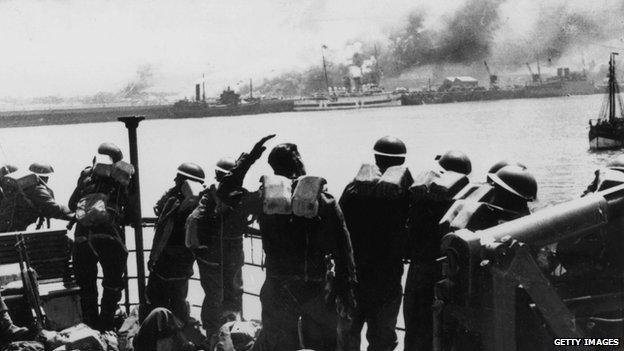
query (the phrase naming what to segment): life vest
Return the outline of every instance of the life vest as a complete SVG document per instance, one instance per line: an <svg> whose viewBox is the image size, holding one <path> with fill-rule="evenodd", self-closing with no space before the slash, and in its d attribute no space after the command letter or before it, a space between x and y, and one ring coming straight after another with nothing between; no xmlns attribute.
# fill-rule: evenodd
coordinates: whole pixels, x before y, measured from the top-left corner
<svg viewBox="0 0 624 351"><path fill-rule="evenodd" d="M450 171L436 171L432 170L421 173L417 176L413 184L410 188L410 193L414 199L427 199L435 201L450 201L464 188L468 185L469 181L467 176L461 173Z"/></svg>
<svg viewBox="0 0 624 351"><path fill-rule="evenodd" d="M461 229L467 229L472 231L486 229L491 227L523 216L522 213L511 211L483 202L479 202L468 200L457 200L453 204L439 222L440 226L440 230L443 235Z"/></svg>
<svg viewBox="0 0 624 351"><path fill-rule="evenodd" d="M461 200L466 200L478 202L489 202L494 194L494 186L489 183L470 183L462 188L453 198L454 201Z"/></svg>
<svg viewBox="0 0 624 351"><path fill-rule="evenodd" d="M21 215L17 212L22 211L36 212L36 208L31 201L25 194L24 191L34 187L42 182L37 175L29 171L19 170L0 178L0 187L3 193L3 197L0 201L0 232L4 232L13 230L16 216Z"/></svg>
<svg viewBox="0 0 624 351"><path fill-rule="evenodd" d="M410 189L410 208L408 222L409 234L407 240L407 254L413 262L431 262L439 256L440 240L442 236L439 230L439 222L452 204L454 198L469 182L465 174L449 171L438 171L432 170L419 173Z"/></svg>
<svg viewBox="0 0 624 351"><path fill-rule="evenodd" d="M363 197L385 199L396 199L407 194L410 186L414 182L409 169L405 166L396 166L390 167L382 174L376 165L370 164L363 164L352 182L346 191L352 195Z"/></svg>
<svg viewBox="0 0 624 351"><path fill-rule="evenodd" d="M263 213L270 215L278 214L285 215L295 214L293 215L309 218L313 218L317 216L319 208L319 195L325 190L326 181L324 178L313 176L303 176L294 181L286 177L275 175L266 175L261 177L262 187ZM292 188L293 182L297 184L293 192Z"/></svg>
<svg viewBox="0 0 624 351"><path fill-rule="evenodd" d="M109 162L105 159L96 157L93 167L86 174L83 184L82 196L78 201L75 213L77 222L86 227L90 227L112 223L117 218L121 216L122 206L121 199L127 195L127 189L130 180L134 172L133 166L123 161L119 161L115 163Z"/></svg>

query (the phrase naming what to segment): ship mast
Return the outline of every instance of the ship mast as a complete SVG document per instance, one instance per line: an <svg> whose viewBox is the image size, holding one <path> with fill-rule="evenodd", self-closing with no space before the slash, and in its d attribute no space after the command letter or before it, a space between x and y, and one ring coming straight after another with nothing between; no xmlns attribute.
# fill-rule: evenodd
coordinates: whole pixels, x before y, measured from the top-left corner
<svg viewBox="0 0 624 351"><path fill-rule="evenodd" d="M322 60L323 64L324 74L326 85L326 91L329 92L329 83L326 65L326 63L324 55L324 50L328 48L327 47L326 45L322 45Z"/></svg>
<svg viewBox="0 0 624 351"><path fill-rule="evenodd" d="M616 89L618 89L615 73L615 55L619 54L615 52L612 52L610 57L609 66L609 121L613 121L615 119L616 107L616 103L615 99Z"/></svg>

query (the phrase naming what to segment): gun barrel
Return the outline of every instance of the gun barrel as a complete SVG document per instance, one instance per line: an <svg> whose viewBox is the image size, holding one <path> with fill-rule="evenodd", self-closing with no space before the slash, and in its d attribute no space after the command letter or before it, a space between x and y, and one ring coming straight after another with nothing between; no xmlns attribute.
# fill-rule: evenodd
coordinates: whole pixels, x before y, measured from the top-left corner
<svg viewBox="0 0 624 351"><path fill-rule="evenodd" d="M624 218L624 185L550 207L527 216L479 232L480 241L482 245L500 241L506 237L520 241L531 246L537 247L555 243L568 238L579 237L599 229L603 228L619 219Z"/></svg>

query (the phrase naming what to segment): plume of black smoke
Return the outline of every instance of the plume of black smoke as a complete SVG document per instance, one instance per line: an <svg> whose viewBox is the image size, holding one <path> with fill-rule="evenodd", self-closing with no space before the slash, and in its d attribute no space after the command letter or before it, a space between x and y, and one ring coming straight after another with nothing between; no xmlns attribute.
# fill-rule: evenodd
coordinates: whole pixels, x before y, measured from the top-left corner
<svg viewBox="0 0 624 351"><path fill-rule="evenodd" d="M524 70L525 62L533 62L538 56L543 63L555 64L573 54L580 58L580 51L588 62L594 59L600 62L605 51L602 47L598 56L591 56L598 43L619 39L624 31L624 23L620 19L624 12L624 3L607 3L588 11L568 1L528 2L534 6L530 13L509 11L504 5L514 5L513 0L467 0L451 14L440 18L436 26L431 26L431 17L424 9L416 9L410 13L405 24L390 34L385 45L375 45L362 40L362 49L352 61L356 64L363 58L376 54L377 64L383 73L386 83L393 78L412 76L420 73L438 79L446 74L471 75L486 79L486 74L483 64L484 59L496 67L496 72ZM325 89L321 67L316 67L300 73L290 73L284 77L298 76L296 92L287 90L279 77L266 82L259 89L269 93L279 86L280 95L300 95ZM338 85L346 70L340 65L334 65L329 73L333 85ZM505 28L509 16L520 20L512 23L528 23L532 28ZM522 32L520 36L507 35L505 29Z"/></svg>
<svg viewBox="0 0 624 351"><path fill-rule="evenodd" d="M468 63L481 60L489 56L492 42L493 34L498 26L498 10L501 0L469 0L451 16L443 19L444 23L441 30L429 30L424 27L426 15L423 11L412 12L409 16L407 25L402 29L391 35L390 55L391 65L400 72L418 65L453 63Z"/></svg>

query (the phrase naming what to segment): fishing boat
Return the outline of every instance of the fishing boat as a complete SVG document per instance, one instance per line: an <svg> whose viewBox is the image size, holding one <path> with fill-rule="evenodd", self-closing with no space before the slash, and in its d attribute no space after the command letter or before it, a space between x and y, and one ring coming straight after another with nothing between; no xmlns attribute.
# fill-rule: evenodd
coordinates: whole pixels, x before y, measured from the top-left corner
<svg viewBox="0 0 624 351"><path fill-rule="evenodd" d="M615 56L618 54L614 52L610 54L608 81L608 94L601 108L598 119L590 119L589 124L589 137L590 149L595 150L600 150L617 149L624 146L624 119L623 106L618 83L616 78L615 69Z"/></svg>

